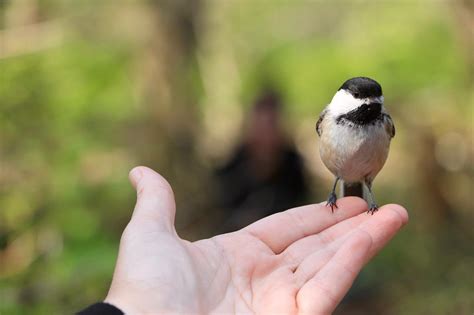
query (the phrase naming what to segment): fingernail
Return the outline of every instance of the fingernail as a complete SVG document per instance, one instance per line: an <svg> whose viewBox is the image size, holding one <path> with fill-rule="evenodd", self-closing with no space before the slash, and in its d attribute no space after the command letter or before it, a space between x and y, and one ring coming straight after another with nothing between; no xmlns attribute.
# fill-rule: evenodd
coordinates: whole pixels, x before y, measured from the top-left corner
<svg viewBox="0 0 474 315"><path fill-rule="evenodd" d="M141 168L136 167L130 171L129 177L130 179L133 183L135 186L139 182L143 175L141 170L139 169Z"/></svg>

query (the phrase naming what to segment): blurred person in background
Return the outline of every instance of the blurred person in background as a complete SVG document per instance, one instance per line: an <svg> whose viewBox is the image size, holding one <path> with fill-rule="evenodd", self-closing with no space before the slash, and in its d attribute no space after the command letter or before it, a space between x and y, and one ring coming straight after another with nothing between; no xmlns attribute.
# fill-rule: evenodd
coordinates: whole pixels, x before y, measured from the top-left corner
<svg viewBox="0 0 474 315"><path fill-rule="evenodd" d="M246 123L246 128L242 143L238 145L234 155L216 172L217 182L217 195L218 207L226 211L224 223L220 228L222 233L239 229L259 219L282 210L304 204L307 200L307 185L305 179L302 159L285 133L282 122L282 104L280 96L274 90L267 90L257 99L249 113Z"/></svg>

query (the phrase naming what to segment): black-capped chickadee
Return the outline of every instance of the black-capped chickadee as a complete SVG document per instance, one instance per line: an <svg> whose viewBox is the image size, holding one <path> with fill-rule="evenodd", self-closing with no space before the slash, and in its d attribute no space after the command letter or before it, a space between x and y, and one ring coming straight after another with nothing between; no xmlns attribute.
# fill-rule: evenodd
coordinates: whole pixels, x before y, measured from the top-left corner
<svg viewBox="0 0 474 315"><path fill-rule="evenodd" d="M320 155L324 164L336 177L334 185L326 204L332 209L337 208L335 189L339 180L344 181L343 190L344 195L357 195L366 199L369 205L369 212L373 214L378 209L371 188L374 179L383 166L387 158L391 139L395 134L395 128L392 120L383 105L384 99L381 86L374 80L366 77L357 77L348 80L341 86L327 107L323 110L316 124L316 130L320 138ZM365 185L367 194L363 194Z"/></svg>

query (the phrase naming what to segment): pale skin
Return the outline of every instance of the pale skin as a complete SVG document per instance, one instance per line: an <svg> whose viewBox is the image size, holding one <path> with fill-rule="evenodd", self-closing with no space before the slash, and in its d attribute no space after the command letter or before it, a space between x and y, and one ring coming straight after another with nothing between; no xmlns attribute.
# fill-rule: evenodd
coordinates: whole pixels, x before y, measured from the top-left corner
<svg viewBox="0 0 474 315"><path fill-rule="evenodd" d="M374 216L366 215L367 205L362 199L352 197L343 198L337 201L338 208L334 213L322 203L295 208L267 217L238 231L195 242L184 241L177 234L174 226L175 204L172 189L165 179L149 168L137 167L130 172L130 179L137 192L137 202L131 219L122 236L118 258L111 286L105 301L118 307L127 314L331 314L349 289L363 266L380 251L408 220L407 212L403 207L393 204L382 206Z"/></svg>

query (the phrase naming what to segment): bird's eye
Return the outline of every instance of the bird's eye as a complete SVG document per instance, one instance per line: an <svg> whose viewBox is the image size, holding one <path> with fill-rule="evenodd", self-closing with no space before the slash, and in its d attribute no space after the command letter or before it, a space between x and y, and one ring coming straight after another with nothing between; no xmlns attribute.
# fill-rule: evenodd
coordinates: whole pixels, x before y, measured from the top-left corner
<svg viewBox="0 0 474 315"><path fill-rule="evenodd" d="M361 95L357 92L354 92L353 95L356 99L357 98Z"/></svg>

